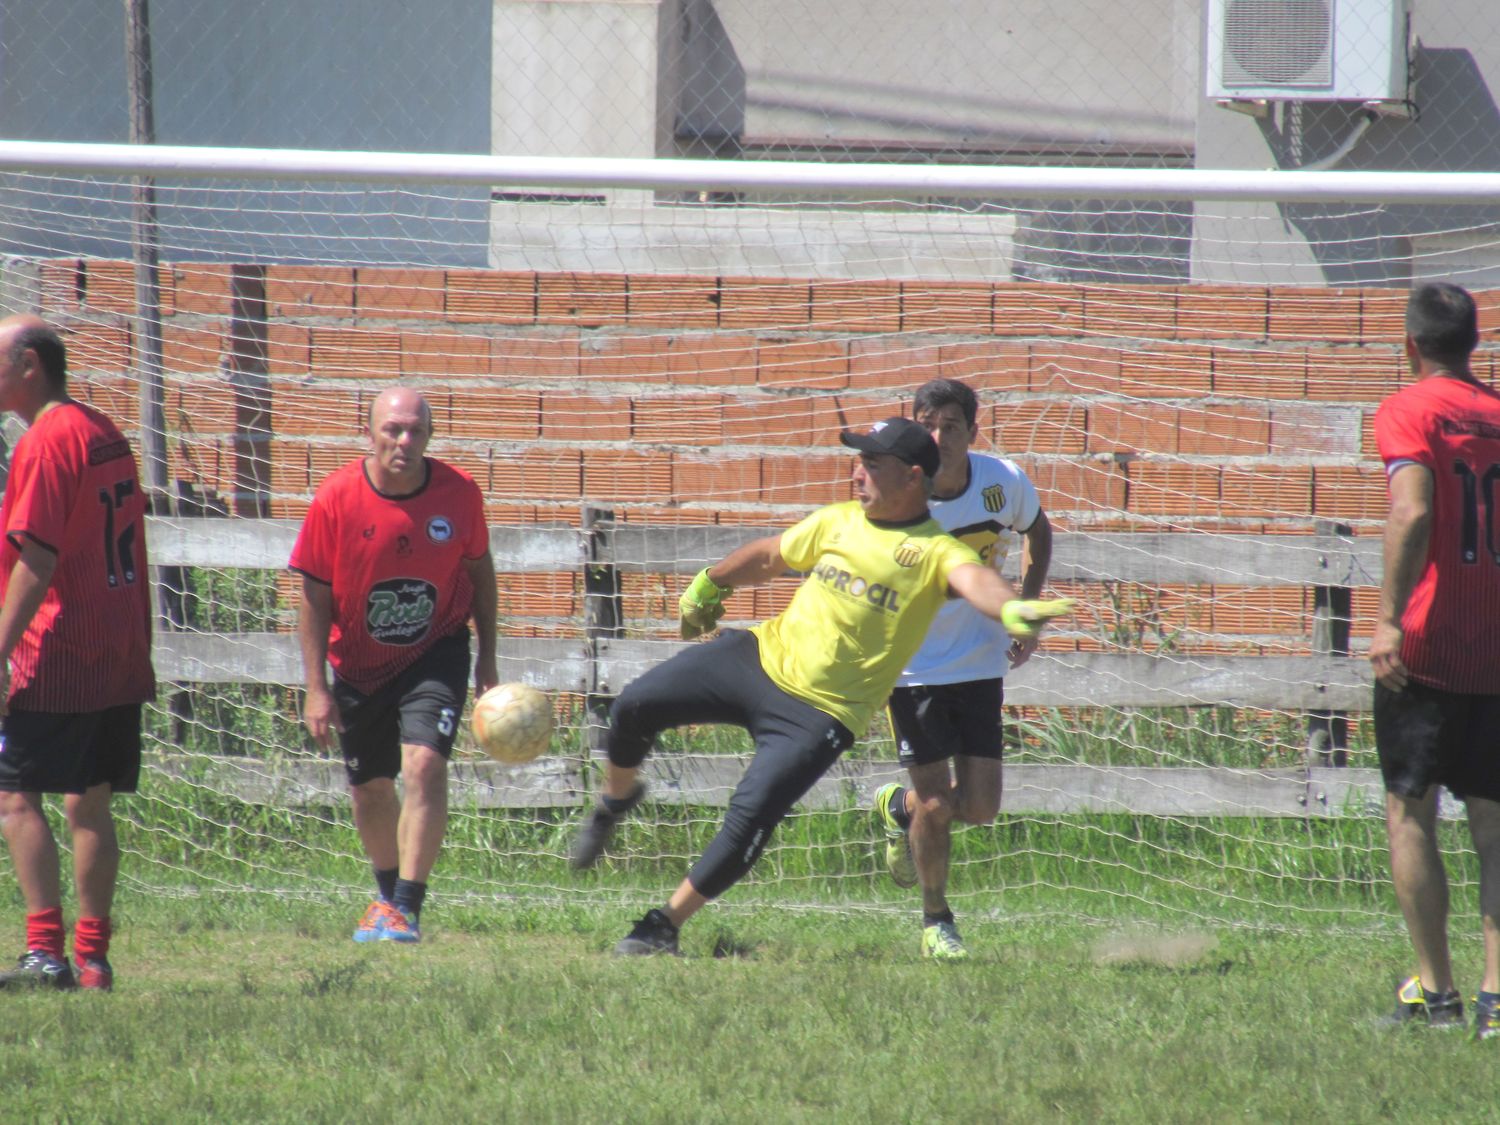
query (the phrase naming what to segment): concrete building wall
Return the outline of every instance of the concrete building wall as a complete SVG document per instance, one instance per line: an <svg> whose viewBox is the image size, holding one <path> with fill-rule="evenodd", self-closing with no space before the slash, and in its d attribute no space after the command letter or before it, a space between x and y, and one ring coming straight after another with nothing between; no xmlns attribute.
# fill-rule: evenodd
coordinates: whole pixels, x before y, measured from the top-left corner
<svg viewBox="0 0 1500 1125"><path fill-rule="evenodd" d="M658 78L658 0L602 0L598 2L557 3L552 0L496 0L493 9L493 68L490 152L548 156L648 157L657 155Z"/></svg>
<svg viewBox="0 0 1500 1125"><path fill-rule="evenodd" d="M655 153L663 156L1177 164L1189 161L1197 75L1197 0L1150 0L1136 5L1085 3L1064 10L1028 0L1001 13L976 0L920 9L886 0L855 6L822 0L660 0L560 4L553 0L495 0L496 152L638 156L646 146L645 117L655 106ZM500 268L661 269L733 273L749 268L779 276L1034 277L1181 278L1187 210L1119 215L1104 232L1097 217L1064 207L1036 207L1017 220L1012 208L918 213L872 226L852 217L814 218L742 208L764 200L741 196L704 202L741 205L712 211L644 208L648 200L601 190L592 201L613 207L609 218L580 212L576 224L550 204L501 199L492 214L492 265Z"/></svg>
<svg viewBox="0 0 1500 1125"><path fill-rule="evenodd" d="M691 70L698 90L734 93L738 84L743 143L889 149L909 144L925 150L1184 151L1190 146L1196 86L1197 0L1141 0L1127 5L1086 1L1064 5L1037 0L1017 0L1002 7L980 0L914 6L901 0L871 0L857 5L824 0L720 0L683 4L683 44L718 43L717 62L706 56ZM688 132L735 124L713 120L719 111L712 101L683 99L679 114Z"/></svg>
<svg viewBox="0 0 1500 1125"><path fill-rule="evenodd" d="M1297 167L1337 150L1359 123L1356 106L1306 105L1256 120L1221 109L1203 96L1204 0L991 4L975 0L920 6L880 0L432 0L422 6L388 0L243 0L235 4L158 0L152 5L158 140L171 143L543 154L967 160L1231 168ZM1082 199L1072 204L1018 204L1012 217L980 216L969 235L916 248L917 261L957 254L951 276L968 276L1001 260L1007 276L1036 280L1398 283L1414 273L1460 268L1472 280L1489 279L1488 251L1461 235L1423 236L1432 226L1461 231L1494 217L1490 209L1382 209L1345 215L1336 207L1111 205ZM568 230L537 236L556 216L489 203L485 191L427 191L399 195L344 186L289 196L222 186L166 194L162 217L178 256L496 265L550 237L551 262L585 270L603 268L598 247ZM123 7L94 0L0 1L0 108L8 137L116 141L127 138ZM1500 115L1491 91L1500 72L1500 8L1487 0L1414 0L1418 120L1381 119L1361 135L1341 168L1494 168L1500 165ZM125 256L130 236L123 203L9 181L0 205L0 241L13 253ZM700 241L692 269L739 268L748 260L722 213L681 236ZM791 273L812 268L795 226L746 218ZM618 251L634 270L654 252L682 262L659 215ZM838 270L838 255L820 246L816 268ZM649 200L605 195L634 215Z"/></svg>
<svg viewBox="0 0 1500 1125"><path fill-rule="evenodd" d="M1329 157L1359 131L1356 141L1335 167L1350 170L1500 171L1500 113L1493 90L1500 86L1500 8L1486 0L1413 0L1412 20L1415 113L1410 117L1382 116L1364 130L1362 107L1355 103L1278 103L1262 118L1223 109L1206 98L1200 100L1195 141L1196 166L1203 168L1299 168ZM1402 284L1414 277L1453 276L1464 284L1488 286L1500 279L1500 255L1484 245L1495 241L1490 231L1466 237L1463 231L1500 220L1500 207L1416 206L1353 208L1334 204L1325 206L1260 204L1200 205L1196 214L1193 275L1196 280L1328 284ZM1439 238L1426 233L1439 230L1452 232ZM1276 236L1257 239L1257 230Z"/></svg>
<svg viewBox="0 0 1500 1125"><path fill-rule="evenodd" d="M173 144L485 153L490 150L489 5L468 0L317 0L242 0L218 5L191 0L153 0L150 6L157 141ZM445 261L482 263L485 193L470 190L429 192L404 204L334 184L289 200L252 185L229 195L221 182L212 190L162 191L164 238L183 256L378 259L405 251ZM124 5L93 0L2 1L0 5L0 129L8 138L112 142L129 140ZM129 255L129 227L124 205L62 186L37 199L37 185L12 181L0 213L0 239L12 252ZM400 210L406 218L383 218L373 232L365 214Z"/></svg>

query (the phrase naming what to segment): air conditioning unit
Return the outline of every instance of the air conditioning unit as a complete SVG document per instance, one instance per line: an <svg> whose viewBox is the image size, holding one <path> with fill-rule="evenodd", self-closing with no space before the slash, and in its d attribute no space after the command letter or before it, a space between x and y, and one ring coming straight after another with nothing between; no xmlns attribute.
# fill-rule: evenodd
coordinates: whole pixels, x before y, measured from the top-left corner
<svg viewBox="0 0 1500 1125"><path fill-rule="evenodd" d="M1409 53L1409 24L1407 0L1209 0L1205 96L1222 101L1288 100L1399 103L1408 99Z"/></svg>

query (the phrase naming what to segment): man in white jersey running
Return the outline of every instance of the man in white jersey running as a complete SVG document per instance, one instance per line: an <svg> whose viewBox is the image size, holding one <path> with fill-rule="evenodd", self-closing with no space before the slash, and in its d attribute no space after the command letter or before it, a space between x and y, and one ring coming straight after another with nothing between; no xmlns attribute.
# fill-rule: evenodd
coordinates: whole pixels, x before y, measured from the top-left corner
<svg viewBox="0 0 1500 1125"><path fill-rule="evenodd" d="M874 794L874 817L887 836L886 863L894 882L905 888L920 883L923 913L922 956L956 961L968 957L946 897L953 821L980 826L994 821L1002 800L1003 676L1030 658L1038 638L1013 638L1000 623L982 615L962 600L951 600L939 610L919 651L905 667L887 705L900 761L908 770L911 785L886 784ZM978 401L970 387L951 379L933 379L915 394L913 415L932 435L942 455L929 506L932 515L949 533L975 550L984 564L999 569L1018 539L1024 543L1020 597L1038 599L1046 581L1052 550L1052 529L1030 480L1013 461L970 450L977 437Z"/></svg>

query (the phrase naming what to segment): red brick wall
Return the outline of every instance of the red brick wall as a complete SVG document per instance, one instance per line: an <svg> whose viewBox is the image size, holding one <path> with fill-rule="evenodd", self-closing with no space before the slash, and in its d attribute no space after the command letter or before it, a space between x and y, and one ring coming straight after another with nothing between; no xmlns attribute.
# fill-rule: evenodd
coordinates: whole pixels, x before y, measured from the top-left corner
<svg viewBox="0 0 1500 1125"><path fill-rule="evenodd" d="M1306 530L1317 517L1341 520L1372 532L1384 511L1384 486L1368 431L1375 406L1407 378L1401 348L1404 291L1378 289L1320 290L1258 286L1100 286L910 282L854 282L270 265L265 271L273 420L273 515L299 516L322 474L363 449L361 427L371 396L397 379L424 388L435 410L435 453L471 469L485 489L496 521L576 523L582 502L613 506L624 520L783 525L811 506L849 496L849 460L836 431L907 410L914 387L938 374L966 380L982 394L981 445L1015 457L1031 472L1057 525L1068 527L1202 527L1255 532ZM219 367L229 349L230 266L181 263L161 267L172 469L208 491L233 492L234 391ZM133 425L135 410L132 266L123 262L64 259L40 264L42 312L69 325L77 391ZM1477 371L1492 381L1500 292L1479 293L1485 334ZM537 583L527 597L562 613L578 599L569 582ZM1246 601L1238 611L1216 604L1184 619L1251 620L1261 611Z"/></svg>

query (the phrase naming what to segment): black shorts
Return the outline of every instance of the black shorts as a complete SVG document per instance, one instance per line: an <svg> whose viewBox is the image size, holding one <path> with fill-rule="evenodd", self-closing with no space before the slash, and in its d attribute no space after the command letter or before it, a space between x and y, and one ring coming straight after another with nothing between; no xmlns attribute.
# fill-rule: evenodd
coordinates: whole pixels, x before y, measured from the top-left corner
<svg viewBox="0 0 1500 1125"><path fill-rule="evenodd" d="M390 683L367 696L335 677L332 691L345 728L339 738L348 779L351 786L382 778L394 778L400 773L402 744L426 745L445 758L450 758L467 695L471 671L468 629L441 638L411 666Z"/></svg>
<svg viewBox="0 0 1500 1125"><path fill-rule="evenodd" d="M1411 681L1403 691L1393 692L1377 682L1374 691L1374 731L1386 791L1409 797L1423 797L1432 785L1445 785L1459 800L1471 797L1500 801L1500 696L1452 693Z"/></svg>
<svg viewBox="0 0 1500 1125"><path fill-rule="evenodd" d="M1003 752L1003 679L996 678L941 685L898 687L891 692L887 707L900 763L907 768L944 761L958 755L999 760Z"/></svg>
<svg viewBox="0 0 1500 1125"><path fill-rule="evenodd" d="M0 739L0 791L80 794L97 785L108 783L114 793L134 793L137 788L142 758L142 703L122 705L96 712L64 713L12 710L4 718Z"/></svg>
<svg viewBox="0 0 1500 1125"><path fill-rule="evenodd" d="M753 736L756 751L730 798L723 825L687 875L692 888L711 900L724 892L752 867L778 824L853 742L853 735L840 721L775 685L760 663L758 638L748 631L724 630L707 643L685 647L626 686L612 707L607 749L610 763L628 768L640 766L658 732L687 724L723 723L741 726Z"/></svg>

